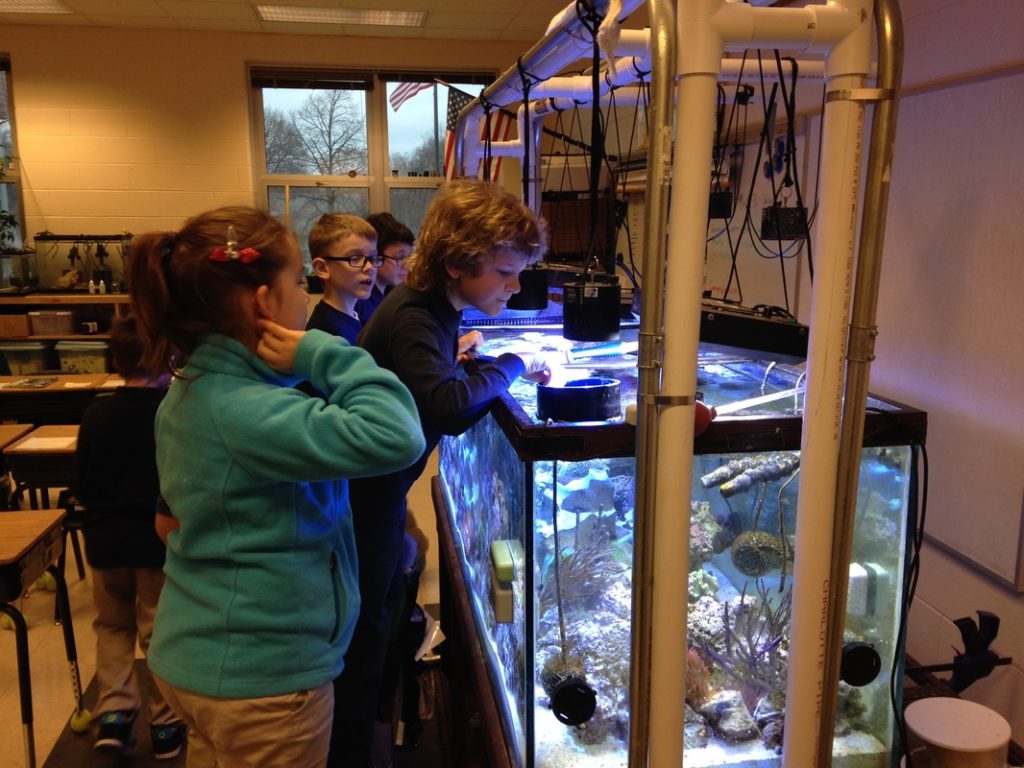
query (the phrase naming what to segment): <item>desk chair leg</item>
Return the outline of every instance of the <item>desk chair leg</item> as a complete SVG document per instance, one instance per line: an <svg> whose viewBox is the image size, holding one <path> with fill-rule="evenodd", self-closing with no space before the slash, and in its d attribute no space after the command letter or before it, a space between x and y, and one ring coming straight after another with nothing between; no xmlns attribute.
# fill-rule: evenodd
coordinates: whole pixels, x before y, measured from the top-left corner
<svg viewBox="0 0 1024 768"><path fill-rule="evenodd" d="M75 640L69 599L65 580L62 571L53 565L49 565L46 570L56 579L57 592L57 603L62 620L62 625L67 659L70 667L72 687L75 703L75 712L71 715L70 726L73 732L81 733L88 729L91 713L84 708L83 690Z"/></svg>
<svg viewBox="0 0 1024 768"><path fill-rule="evenodd" d="M76 564L79 580L86 579L83 556L77 530L75 529L64 528L63 533L64 542L58 560L57 566L63 575L66 571L65 569L68 539L70 540Z"/></svg>
<svg viewBox="0 0 1024 768"><path fill-rule="evenodd" d="M21 713L22 718L26 764L27 768L36 768L36 763L33 724L33 711L31 689L31 680L27 636L28 632L26 623L20 611L9 603L0 603L0 612L8 616L14 625Z"/></svg>
<svg viewBox="0 0 1024 768"><path fill-rule="evenodd" d="M9 473L5 473L0 480L0 510L7 511L12 509L12 499L14 486Z"/></svg>

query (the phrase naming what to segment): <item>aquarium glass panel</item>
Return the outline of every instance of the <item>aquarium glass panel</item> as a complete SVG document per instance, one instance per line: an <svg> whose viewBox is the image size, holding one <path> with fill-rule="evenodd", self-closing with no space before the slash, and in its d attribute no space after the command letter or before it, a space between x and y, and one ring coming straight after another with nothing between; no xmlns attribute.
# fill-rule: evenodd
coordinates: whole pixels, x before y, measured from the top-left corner
<svg viewBox="0 0 1024 768"><path fill-rule="evenodd" d="M616 766L625 756L628 736L633 540L633 461L632 457L574 462L553 461L534 464L534 520L537 615L535 670L535 766L593 765L610 758Z"/></svg>
<svg viewBox="0 0 1024 768"><path fill-rule="evenodd" d="M528 493L526 467L519 459L492 417L488 415L463 435L444 439L439 446L439 472L444 481L455 540L471 599L479 641L489 665L492 687L499 692L499 704L509 742L519 754L519 765L525 752L526 697L525 680L525 621L532 612L526 588L527 551L531 544L525 537Z"/></svg>

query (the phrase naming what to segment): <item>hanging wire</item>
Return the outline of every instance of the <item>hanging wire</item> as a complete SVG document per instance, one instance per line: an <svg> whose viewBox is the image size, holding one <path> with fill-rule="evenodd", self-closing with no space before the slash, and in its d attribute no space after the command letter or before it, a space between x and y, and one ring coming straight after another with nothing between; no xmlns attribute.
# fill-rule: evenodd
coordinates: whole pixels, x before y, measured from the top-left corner
<svg viewBox="0 0 1024 768"><path fill-rule="evenodd" d="M491 180L492 137L492 114L493 104L481 96L481 105L484 111L484 144L483 167L483 177L485 181Z"/></svg>
<svg viewBox="0 0 1024 768"><path fill-rule="evenodd" d="M531 201L530 186L532 169L531 164L531 147L532 139L531 135L530 98L530 91L533 85L541 80L533 76L523 67L521 55L517 60L517 68L521 79L524 110L524 118L523 141L524 155L522 171L523 201Z"/></svg>

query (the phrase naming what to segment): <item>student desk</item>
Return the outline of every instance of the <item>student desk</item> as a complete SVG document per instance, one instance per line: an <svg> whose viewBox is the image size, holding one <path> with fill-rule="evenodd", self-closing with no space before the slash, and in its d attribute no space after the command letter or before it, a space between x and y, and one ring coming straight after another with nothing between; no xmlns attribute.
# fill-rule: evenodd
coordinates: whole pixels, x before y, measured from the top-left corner
<svg viewBox="0 0 1024 768"><path fill-rule="evenodd" d="M0 451L23 436L35 427L31 424L0 424ZM8 466L4 457L0 454L0 510L10 509L10 498L12 489Z"/></svg>
<svg viewBox="0 0 1024 768"><path fill-rule="evenodd" d="M4 448L3 452L16 484L12 499L27 491L32 509L50 507L50 489L58 487L67 487L71 481L79 426L74 425L48 425L40 426Z"/></svg>
<svg viewBox="0 0 1024 768"><path fill-rule="evenodd" d="M110 387L116 386L121 379L106 373L94 374L43 374L0 376L0 422L23 422L37 424L67 424L80 422L83 413L97 393L106 390L111 379ZM33 381L37 383L48 379L53 380L40 387L28 386Z"/></svg>
<svg viewBox="0 0 1024 768"><path fill-rule="evenodd" d="M61 552L63 510L45 510L0 512L0 612L9 617L14 626L18 672L18 679L27 768L35 768L35 753L27 625L22 614L13 604L45 571L53 575L57 588L57 610L62 623L67 658L72 672L72 685L76 706L72 721L72 728L88 727L88 712L83 709L81 678L78 664L67 589L62 573L52 564Z"/></svg>

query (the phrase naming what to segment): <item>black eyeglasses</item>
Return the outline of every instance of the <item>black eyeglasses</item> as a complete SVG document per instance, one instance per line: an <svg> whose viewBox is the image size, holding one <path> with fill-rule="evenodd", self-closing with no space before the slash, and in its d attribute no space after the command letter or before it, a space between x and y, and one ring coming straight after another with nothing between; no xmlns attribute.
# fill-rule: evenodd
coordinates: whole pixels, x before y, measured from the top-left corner
<svg viewBox="0 0 1024 768"><path fill-rule="evenodd" d="M355 269L363 269L369 263L376 267L380 267L383 263L384 257L377 255L370 256L362 255L343 256L345 257L327 256L319 257L326 261L345 262Z"/></svg>
<svg viewBox="0 0 1024 768"><path fill-rule="evenodd" d="M411 257L408 255L400 257L386 255L382 257L385 259L390 260L401 266Z"/></svg>

